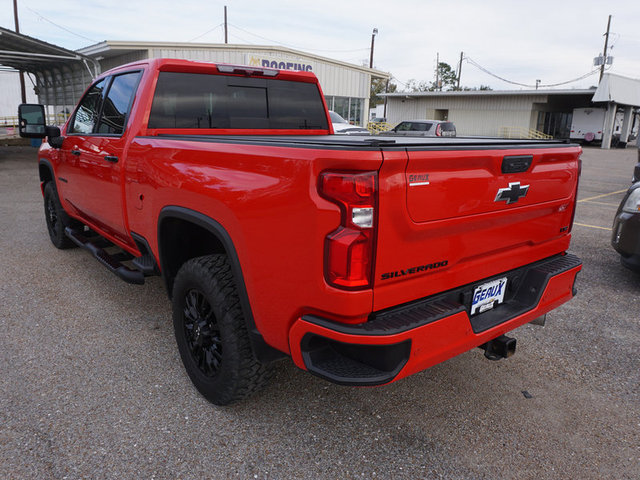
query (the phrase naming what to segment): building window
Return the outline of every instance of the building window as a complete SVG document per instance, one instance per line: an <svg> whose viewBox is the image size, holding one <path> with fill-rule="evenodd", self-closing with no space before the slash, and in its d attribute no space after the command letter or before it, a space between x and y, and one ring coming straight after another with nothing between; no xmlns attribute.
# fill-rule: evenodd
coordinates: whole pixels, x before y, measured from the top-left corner
<svg viewBox="0 0 640 480"><path fill-rule="evenodd" d="M557 139L565 139L570 137L570 131L572 119L572 113L554 112L538 112L537 130L552 136Z"/></svg>
<svg viewBox="0 0 640 480"><path fill-rule="evenodd" d="M359 98L341 97L327 96L325 98L329 110L334 111L354 125L363 125L364 118L363 120L364 99Z"/></svg>

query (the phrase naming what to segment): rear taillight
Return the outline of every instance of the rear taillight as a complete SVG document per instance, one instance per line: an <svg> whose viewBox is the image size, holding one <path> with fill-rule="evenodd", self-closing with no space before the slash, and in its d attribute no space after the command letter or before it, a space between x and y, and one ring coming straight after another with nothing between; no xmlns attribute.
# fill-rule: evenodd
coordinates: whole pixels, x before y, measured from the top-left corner
<svg viewBox="0 0 640 480"><path fill-rule="evenodd" d="M332 286L345 289L363 289L370 288L374 263L374 250L377 222L376 214L377 196L377 172L358 173L348 172L325 172L320 175L319 188L320 195L340 207L341 219L339 227L328 235L325 240L325 279Z"/></svg>
<svg viewBox="0 0 640 480"><path fill-rule="evenodd" d="M437 136L442 136L442 129L441 124L437 124L435 134Z"/></svg>
<svg viewBox="0 0 640 480"><path fill-rule="evenodd" d="M580 157L578 160L578 172L574 197L573 208L569 227L568 231L571 233L575 217L578 199L577 201L579 185L582 169L582 160Z"/></svg>

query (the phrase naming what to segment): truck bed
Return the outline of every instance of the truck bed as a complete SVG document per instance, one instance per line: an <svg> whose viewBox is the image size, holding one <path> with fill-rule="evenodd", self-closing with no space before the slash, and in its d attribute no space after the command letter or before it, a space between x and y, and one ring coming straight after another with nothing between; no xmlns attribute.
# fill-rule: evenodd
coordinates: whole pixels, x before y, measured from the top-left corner
<svg viewBox="0 0 640 480"><path fill-rule="evenodd" d="M558 140L510 139L485 137L401 137L378 135L374 136L340 135L276 135L250 136L228 135L182 135L160 134L158 138L169 138L179 140L199 141L217 143L259 143L284 145L288 144L299 147L306 146L315 147L341 147L353 149L402 148L420 148L440 150L491 148L541 148L579 146Z"/></svg>

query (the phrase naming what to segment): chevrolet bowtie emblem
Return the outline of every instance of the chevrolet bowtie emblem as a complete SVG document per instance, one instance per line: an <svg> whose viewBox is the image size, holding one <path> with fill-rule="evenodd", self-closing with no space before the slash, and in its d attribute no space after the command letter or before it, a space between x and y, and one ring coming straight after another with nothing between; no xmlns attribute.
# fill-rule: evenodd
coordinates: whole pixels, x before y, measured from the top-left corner
<svg viewBox="0 0 640 480"><path fill-rule="evenodd" d="M494 202L504 201L508 204L515 203L521 198L525 197L529 189L529 185L521 186L519 182L510 182L508 188L503 188L499 189Z"/></svg>

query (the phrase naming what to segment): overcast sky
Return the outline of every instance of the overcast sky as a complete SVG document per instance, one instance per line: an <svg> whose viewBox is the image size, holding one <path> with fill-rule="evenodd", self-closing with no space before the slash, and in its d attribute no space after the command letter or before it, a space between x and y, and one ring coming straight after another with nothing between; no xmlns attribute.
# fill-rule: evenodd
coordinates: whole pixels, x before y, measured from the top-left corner
<svg viewBox="0 0 640 480"><path fill-rule="evenodd" d="M71 49L78 49L104 40L224 43L223 6L228 5L229 43L283 46L357 64L368 64L372 29L377 28L379 32L375 39L374 66L393 75L401 89L409 79L433 81L436 55L455 68L461 52L481 66L499 76L518 83L533 85L538 78L543 85L560 83L580 77L593 70L593 58L602 52L608 15L612 15L610 44L614 62L610 72L640 79L640 0L601 1L500 1L354 0L305 2L300 0L206 0L103 1L87 0L19 0L20 32ZM493 77L464 61L461 84L470 87L488 85L495 89L522 89ZM12 0L2 0L0 26L14 29ZM598 76L594 75L560 88L585 88L597 83Z"/></svg>

